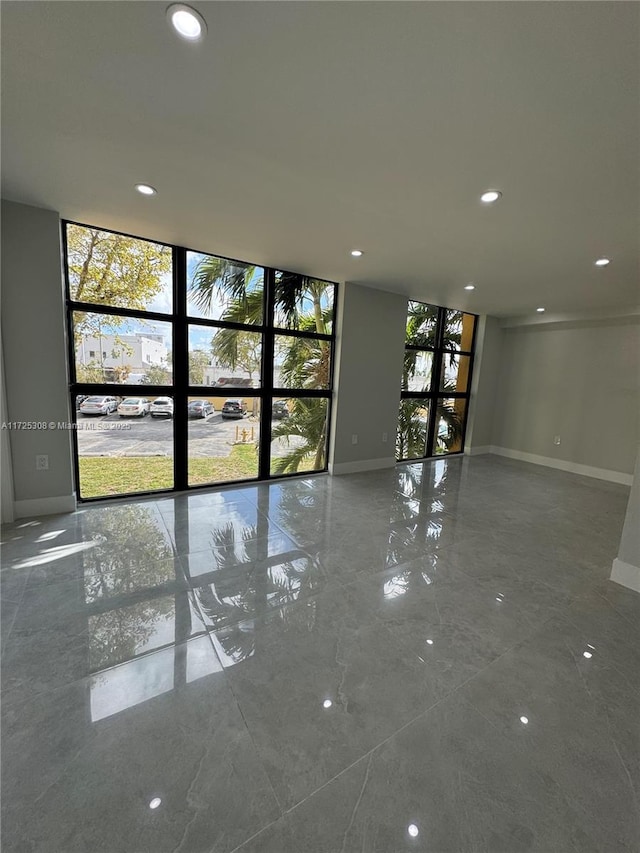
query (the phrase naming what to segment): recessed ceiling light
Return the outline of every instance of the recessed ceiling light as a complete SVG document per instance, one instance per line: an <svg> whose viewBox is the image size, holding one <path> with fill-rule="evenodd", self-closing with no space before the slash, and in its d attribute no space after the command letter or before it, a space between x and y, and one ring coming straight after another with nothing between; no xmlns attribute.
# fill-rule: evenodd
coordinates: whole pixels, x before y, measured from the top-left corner
<svg viewBox="0 0 640 853"><path fill-rule="evenodd" d="M135 189L140 193L148 196L155 195L158 191L153 187L146 184L136 184Z"/></svg>
<svg viewBox="0 0 640 853"><path fill-rule="evenodd" d="M487 190L482 194L480 198L481 202L486 204L490 204L495 202L499 200L502 196L501 192L497 190Z"/></svg>
<svg viewBox="0 0 640 853"><path fill-rule="evenodd" d="M189 41L195 42L203 38L206 32L206 23L203 17L199 13L189 6L182 4L173 4L168 7L167 12L168 19L179 36Z"/></svg>
<svg viewBox="0 0 640 853"><path fill-rule="evenodd" d="M355 249L351 251L351 255L354 257L360 257L364 254L363 253L361 250Z"/></svg>
<svg viewBox="0 0 640 853"><path fill-rule="evenodd" d="M475 289L475 285L471 283L470 283L463 288L466 290L471 291Z"/></svg>
<svg viewBox="0 0 640 853"><path fill-rule="evenodd" d="M409 835L413 838L417 837L419 834L419 828L414 824L410 824L407 830Z"/></svg>
<svg viewBox="0 0 640 853"><path fill-rule="evenodd" d="M326 709L332 707L333 702L329 699L325 699L323 703L323 707Z"/></svg>
<svg viewBox="0 0 640 853"><path fill-rule="evenodd" d="M156 809L161 805L162 801L159 797L156 797L151 800L149 804L149 808L154 810Z"/></svg>
<svg viewBox="0 0 640 853"><path fill-rule="evenodd" d="M543 313L545 312L545 308L543 307L539 307L535 310L539 313Z"/></svg>
<svg viewBox="0 0 640 853"><path fill-rule="evenodd" d="M609 259L605 257L601 257L594 262L596 266L600 267L604 267L608 266L611 262L610 259Z"/></svg>
<svg viewBox="0 0 640 853"><path fill-rule="evenodd" d="M529 721L527 717L525 716L521 716L520 719L520 721L523 725L527 725Z"/></svg>

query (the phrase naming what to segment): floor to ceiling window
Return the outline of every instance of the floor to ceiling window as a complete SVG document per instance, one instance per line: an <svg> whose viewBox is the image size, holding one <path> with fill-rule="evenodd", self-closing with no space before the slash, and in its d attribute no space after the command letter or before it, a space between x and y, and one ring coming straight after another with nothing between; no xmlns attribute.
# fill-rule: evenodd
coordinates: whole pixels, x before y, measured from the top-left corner
<svg viewBox="0 0 640 853"><path fill-rule="evenodd" d="M463 448L470 388L476 321L475 315L410 300L408 308L401 396L396 444L396 458L400 461L461 452Z"/></svg>
<svg viewBox="0 0 640 853"><path fill-rule="evenodd" d="M70 392L76 416L76 468L79 496L84 499L240 481L326 470L329 414L332 386L335 283L192 251L74 223L64 223L70 354Z"/></svg>

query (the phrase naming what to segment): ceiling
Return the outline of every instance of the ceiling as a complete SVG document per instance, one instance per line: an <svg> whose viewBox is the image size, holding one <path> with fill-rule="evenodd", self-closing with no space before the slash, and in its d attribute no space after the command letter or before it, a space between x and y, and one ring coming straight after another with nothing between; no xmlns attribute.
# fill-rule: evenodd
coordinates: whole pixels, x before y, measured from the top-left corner
<svg viewBox="0 0 640 853"><path fill-rule="evenodd" d="M166 22L166 3L146 2L2 2L2 168L4 197L57 210L63 217L262 264L400 292L417 299L499 316L534 314L539 305L551 312L596 312L639 305L640 5L626 2L193 2L208 23L208 38L196 45L179 40ZM504 197L494 206L481 205L478 195L488 188L500 188ZM159 193L148 199L133 191L135 182L151 183ZM604 270L592 264L602 254L614 261ZM353 247L365 252L358 260L349 255Z"/></svg>

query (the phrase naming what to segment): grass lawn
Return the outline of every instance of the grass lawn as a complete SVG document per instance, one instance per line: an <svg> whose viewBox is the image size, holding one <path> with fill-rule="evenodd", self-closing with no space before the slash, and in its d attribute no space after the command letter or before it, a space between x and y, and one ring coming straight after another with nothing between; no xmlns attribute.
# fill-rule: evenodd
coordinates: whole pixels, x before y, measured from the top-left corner
<svg viewBox="0 0 640 853"><path fill-rule="evenodd" d="M85 498L173 488L173 459L166 457L81 457L79 461L81 490L81 496ZM257 477L258 471L258 461L255 445L234 445L228 457L212 458L189 458L189 485L195 485Z"/></svg>

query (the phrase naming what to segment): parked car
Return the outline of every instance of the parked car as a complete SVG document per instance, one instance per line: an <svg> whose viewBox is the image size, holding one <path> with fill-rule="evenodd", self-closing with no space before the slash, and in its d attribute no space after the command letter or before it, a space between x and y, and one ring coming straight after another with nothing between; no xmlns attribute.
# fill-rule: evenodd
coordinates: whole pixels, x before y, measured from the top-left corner
<svg viewBox="0 0 640 853"><path fill-rule="evenodd" d="M279 400L273 402L272 413L272 418L275 420L284 419L288 418L290 413L285 400Z"/></svg>
<svg viewBox="0 0 640 853"><path fill-rule="evenodd" d="M247 412L246 402L242 399L232 398L226 400L222 408L222 419L233 418L243 418Z"/></svg>
<svg viewBox="0 0 640 853"><path fill-rule="evenodd" d="M205 400L195 400L188 403L188 418L205 418L209 415L214 413L214 408L211 403Z"/></svg>
<svg viewBox="0 0 640 853"><path fill-rule="evenodd" d="M88 395L77 395L76 398L76 410L79 410L82 403L83 402L90 396Z"/></svg>
<svg viewBox="0 0 640 853"><path fill-rule="evenodd" d="M152 418L161 417L167 417L172 418L174 410L173 401L171 397L158 397L151 403L150 410L150 414Z"/></svg>
<svg viewBox="0 0 640 853"><path fill-rule="evenodd" d="M120 417L143 417L149 412L150 406L148 399L139 397L126 397L117 408L118 413Z"/></svg>
<svg viewBox="0 0 640 853"><path fill-rule="evenodd" d="M116 398L112 396L88 396L80 403L79 410L84 415L107 415L116 411L118 406Z"/></svg>

